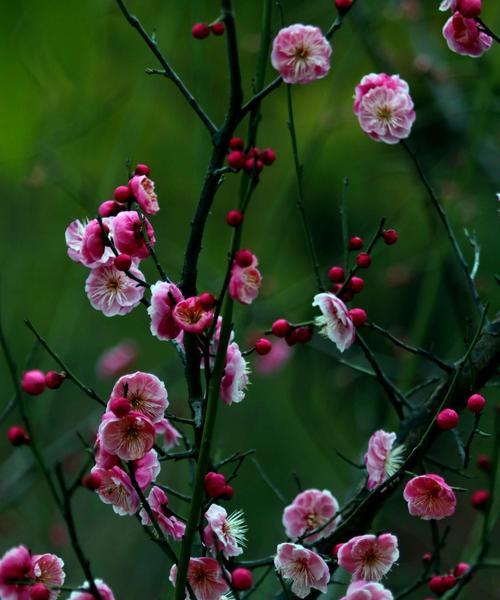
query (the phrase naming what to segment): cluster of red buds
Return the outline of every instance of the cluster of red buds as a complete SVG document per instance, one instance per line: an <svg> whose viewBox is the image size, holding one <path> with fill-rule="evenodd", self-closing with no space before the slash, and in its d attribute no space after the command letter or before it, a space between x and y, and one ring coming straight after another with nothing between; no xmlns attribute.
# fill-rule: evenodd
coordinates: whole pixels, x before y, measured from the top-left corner
<svg viewBox="0 0 500 600"><path fill-rule="evenodd" d="M297 344L304 344L310 342L313 336L313 327L309 325L302 325L294 326L285 319L277 319L272 325L271 330L274 336L285 339L286 343L290 346Z"/></svg>
<svg viewBox="0 0 500 600"><path fill-rule="evenodd" d="M135 198L129 182L129 184L116 187L113 194L114 199L105 201L99 206L98 211L99 216L104 218L114 216L123 211L128 210L130 204ZM149 176L151 171L149 166L145 164L137 164L134 170L134 176Z"/></svg>
<svg viewBox="0 0 500 600"><path fill-rule="evenodd" d="M441 596L453 588L456 584L458 579L467 573L470 569L470 564L463 562L456 564L454 569L446 574L433 576L428 582L428 588L438 596ZM425 565L432 560L432 554L428 552L423 555L422 559Z"/></svg>
<svg viewBox="0 0 500 600"><path fill-rule="evenodd" d="M234 494L234 490L232 486L228 484L224 475L216 472L209 472L205 475L204 482L204 488L206 493L210 498L227 500L231 500Z"/></svg>
<svg viewBox="0 0 500 600"><path fill-rule="evenodd" d="M64 372L49 371L45 373L37 369L26 371L23 375L21 383L22 389L27 393L34 396L39 395L44 392L46 388L52 389L56 389L60 387L66 377Z"/></svg>
<svg viewBox="0 0 500 600"><path fill-rule="evenodd" d="M192 27L191 31L193 38L200 40L207 38L211 33L216 36L222 36L225 31L225 24L221 21L216 21L210 24L206 24L201 22L195 23Z"/></svg>
<svg viewBox="0 0 500 600"><path fill-rule="evenodd" d="M443 430L449 430L454 429L458 426L459 420L459 414L453 409L447 408L440 411L436 419L437 427ZM466 406L468 410L474 414L479 415L483 410L486 404L485 398L480 394L473 394L468 398Z"/></svg>
<svg viewBox="0 0 500 600"><path fill-rule="evenodd" d="M243 139L238 137L233 137L229 143L229 152L227 156L227 162L230 168L237 172L243 169L246 173L259 173L263 170L264 166L270 166L276 161L276 154L274 150L270 148L262 150L257 147L253 147L245 151L245 143Z"/></svg>

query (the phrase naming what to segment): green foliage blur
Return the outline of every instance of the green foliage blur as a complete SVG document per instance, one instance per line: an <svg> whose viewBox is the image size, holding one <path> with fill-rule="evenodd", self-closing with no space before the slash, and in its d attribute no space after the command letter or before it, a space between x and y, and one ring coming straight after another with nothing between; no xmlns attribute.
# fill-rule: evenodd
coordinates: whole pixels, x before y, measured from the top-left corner
<svg viewBox="0 0 500 600"><path fill-rule="evenodd" d="M179 278L187 236L210 151L208 135L175 88L164 78L145 75L145 68L159 66L111 0L2 2L1 36L0 191L3 202L0 243L2 252L1 303L3 325L20 370L34 342L22 319L29 318L81 379L107 396L114 382L96 376L96 361L103 351L125 339L135 340L141 350L135 368L157 374L166 381L173 413L187 414L185 380L174 348L151 337L148 316L141 305L129 316L109 319L92 309L83 290L87 270L67 258L63 232L70 220L94 215L99 202L111 198L114 187L127 181L126 160L150 164L162 210L153 220L161 262L174 281ZM378 246L361 295L355 299L373 321L414 344L425 346L450 361L459 356L471 331L471 309L461 277L456 277L449 244L403 149L374 142L362 133L352 112L352 91L363 75L370 72L398 73L409 82L418 117L409 144L417 150L442 200L470 263L474 255L462 229L474 232L482 249L477 284L482 295L498 310L498 237L500 52L497 46L477 61L450 53L440 31L448 15L437 12L438 0L360 0L333 42L332 72L325 80L293 89L299 145L304 167L306 203L323 274L344 258L339 208L344 178L348 177L348 214L350 233L370 237L382 215L401 233L396 247ZM336 351L330 343L316 338L310 346L295 348L288 363L272 375L259 374L253 358L252 384L244 404L221 408L215 448L216 459L251 447L269 478L290 501L298 491L297 486L327 488L344 504L360 483L363 473L345 463L336 451L360 463L368 438L378 427L389 431L398 426L387 400L373 379L339 364ZM264 172L247 216L243 244L256 252L266 282L255 305L236 308L236 335L244 348L279 316L298 322L311 319L315 284L296 203L296 188L287 123L285 88L281 88L265 101L258 142L275 149L279 160ZM88 491L80 491L75 502L78 527L95 572L113 588L119 600L170 598L169 567L158 548L149 542L134 519L117 516ZM0 427L0 553L22 542L37 553L53 551L65 558L68 584L78 586L83 580L56 509L27 449L13 450L5 441L6 428L20 419L16 411ZM161 49L216 122L221 121L228 91L224 37L195 41L189 31L195 21L211 21L218 17L217 1L128 0L149 31L155 30ZM70 384L27 400L30 416L50 466L61 460L71 478L86 458L76 432L90 438L99 421L100 408ZM271 555L284 536L281 521L282 505L248 458L241 470L231 508L245 510L249 527L247 558ZM420 555L432 546L429 526L408 516L401 494L395 496L373 527L399 535L401 558L386 584L396 591L421 576ZM200 266L199 289L217 293L224 274L230 232L223 215L236 205L239 177L229 175L219 191L207 226ZM402 390L436 374L435 366L396 349L368 331L365 337ZM249 98L258 49L262 1L235 0L245 92ZM478 534L478 516L470 507L470 492L463 492L444 554L445 568L469 557ZM286 20L329 26L335 16L332 0L284 0ZM464 597L498 598L498 572L484 570ZM187 493L189 487L184 464L164 464L160 480ZM13 394L8 372L2 361L0 412ZM451 435L436 452L448 464L459 464ZM486 485L485 477L472 465L473 480L451 478L454 484L473 489ZM485 0L485 21L499 29L499 3ZM481 428L491 430L492 405L500 398L495 387L485 390L489 406ZM38 347L32 364L43 369L56 368L51 358ZM254 597L270 598L276 585L271 579ZM474 444L473 457L491 447L486 439ZM344 357L350 362L366 365L354 349ZM460 426L466 436L473 421L465 414ZM152 282L158 275L149 263L143 268ZM186 507L172 498L174 509L186 514ZM338 597L343 587L333 586L328 598Z"/></svg>

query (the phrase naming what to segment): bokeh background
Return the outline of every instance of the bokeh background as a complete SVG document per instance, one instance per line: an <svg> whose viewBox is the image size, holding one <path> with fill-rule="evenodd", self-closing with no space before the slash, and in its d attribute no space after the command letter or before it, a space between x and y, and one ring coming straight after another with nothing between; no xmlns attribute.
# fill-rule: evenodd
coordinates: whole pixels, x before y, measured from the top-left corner
<svg viewBox="0 0 500 600"><path fill-rule="evenodd" d="M84 293L85 269L67 258L63 232L71 219L94 215L98 203L111 197L114 186L126 182L126 160L151 164L162 209L154 219L160 259L173 280L179 277L189 226L210 150L206 133L169 81L145 75L144 68L158 65L111 0L26 0L2 5L1 36L0 189L3 205L0 240L2 317L10 344L20 367L34 342L22 319L29 317L76 373L106 397L114 383L96 375L96 361L104 350L127 338L140 347L135 368L155 373L166 381L173 412L186 414L186 387L174 348L151 337L148 318L142 306L126 317L108 319L92 309ZM493 276L498 265L499 118L500 56L497 46L478 61L450 53L440 32L447 16L437 11L438 1L361 0L333 41L332 73L325 80L294 90L297 130L305 172L306 200L323 273L343 256L339 209L344 177L349 177L348 210L350 233L369 237L383 214L401 234L397 246L377 248L364 291L357 299L373 320L398 335L450 359L459 356L469 329L470 308L460 280L454 279L448 243L428 210L426 195L402 148L375 143L362 133L352 113L353 88L364 74L374 71L398 73L409 82L418 116L410 142L420 155L455 227L468 258L472 254L462 228L475 232L482 249L477 286L496 309L500 300ZM373 430L397 426L387 402L372 378L340 365L332 345L316 339L310 346L295 348L281 370L265 375L253 361L252 385L243 404L221 410L216 439L216 457L253 447L266 474L290 501L297 492L297 477L304 487L329 488L342 504L359 485L361 473L344 462L337 451L359 462ZM265 103L258 144L275 148L279 160L264 173L246 220L244 243L258 254L265 282L261 297L252 307L236 309L236 330L243 347L278 316L297 321L311 318L315 286L298 215L284 89L279 89ZM79 531L97 575L109 582L119 600L169 598L168 565L132 519L120 518L89 492L81 491L76 502ZM217 1L129 1L149 31L155 29L163 51L216 121L222 121L227 85L224 38L191 39L191 23L218 17ZM21 541L37 552L54 551L66 560L68 583L78 585L83 578L54 505L25 448L14 451L0 436L0 553ZM100 408L69 384L28 401L31 418L50 464L62 460L70 475L84 459L76 432L89 436L99 421ZM283 538L281 504L248 460L241 470L231 507L244 509L250 529L247 558L269 555ZM426 524L409 518L402 496L396 495L373 528L398 534L402 557L387 582L396 591L420 575L420 554L430 548L430 531ZM200 288L217 292L222 280L230 234L223 217L237 202L238 177L228 177L217 197L208 224L201 261ZM235 0L245 87L249 96L258 48L261 2ZM434 366L403 354L369 332L365 336L403 390L434 374ZM470 493L460 494L460 511L448 522L453 527L445 554L445 567L467 558L477 536L477 516L469 507ZM286 20L328 26L334 17L332 0L285 1ZM463 597L499 598L497 572L484 570ZM162 480L187 492L183 465L164 465ZM436 450L449 464L459 464L451 436ZM7 371L1 362L1 409L13 395ZM499 3L485 0L485 20L499 29ZM484 476L472 465L473 480L451 479L473 489L485 484ZM33 363L46 370L56 365L40 348ZM487 390L490 409L500 396L494 387ZM352 350L346 359L364 366L363 358ZM474 454L488 450L488 441L475 444ZM19 418L15 412L1 426L3 431ZM467 433L472 421L465 415L460 426ZM151 264L143 266L151 280L157 276ZM270 598L274 584L255 595ZM487 410L483 429L491 428L491 410Z"/></svg>

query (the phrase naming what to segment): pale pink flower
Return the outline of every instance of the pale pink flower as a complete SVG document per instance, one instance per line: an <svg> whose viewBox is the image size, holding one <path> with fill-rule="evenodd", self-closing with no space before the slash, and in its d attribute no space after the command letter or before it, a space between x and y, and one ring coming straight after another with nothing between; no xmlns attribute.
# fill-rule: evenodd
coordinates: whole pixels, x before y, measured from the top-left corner
<svg viewBox="0 0 500 600"><path fill-rule="evenodd" d="M384 73L376 74L372 73L363 77L355 92L354 112L357 116L361 127L372 139L390 144L395 144L409 136L416 116L412 99L409 92L408 84L397 75L390 76Z"/></svg>
<svg viewBox="0 0 500 600"><path fill-rule="evenodd" d="M325 77L330 69L331 45L318 27L295 24L280 30L274 40L272 49L271 60L273 66L280 74L286 83L293 83L306 84Z"/></svg>
<svg viewBox="0 0 500 600"><path fill-rule="evenodd" d="M419 517L425 520L435 519L439 520L454 514L456 507L456 496L451 487L447 484L443 478L435 474L428 474L415 477L408 482L404 490L404 498L408 503L408 507L410 515Z"/></svg>
<svg viewBox="0 0 500 600"><path fill-rule="evenodd" d="M285 508L283 513L282 520L287 536L294 541L308 533L314 530L324 526L324 529L317 533L306 537L305 540L310 543L328 536L336 527L339 519L334 517L339 509L339 504L335 497L327 490L308 489L298 494L290 505Z"/></svg>
<svg viewBox="0 0 500 600"><path fill-rule="evenodd" d="M97 219L90 221L86 226L83 235L81 247L81 262L88 267L93 268L102 264L106 264L114 255L110 247L106 243L106 238L102 230L109 234L113 219L111 218L104 218L102 221L102 228Z"/></svg>
<svg viewBox="0 0 500 600"><path fill-rule="evenodd" d="M133 410L141 413L154 423L160 421L164 416L165 411L169 404L167 391L163 382L153 374L137 371L137 372L120 377L114 386L112 390L107 409L108 411L111 402L115 399L121 397L126 397L129 401Z"/></svg>
<svg viewBox="0 0 500 600"><path fill-rule="evenodd" d="M175 284L159 281L151 287L151 304L148 308L148 313L151 319L151 333L160 340L175 340L182 332L181 328L174 319L172 312L176 304L184 299L182 293Z"/></svg>
<svg viewBox="0 0 500 600"><path fill-rule="evenodd" d="M325 594L330 577L328 566L324 560L316 553L297 544L287 543L282 543L277 546L277 553L274 560L276 570L280 573L283 578L292 582L291 590L297 597L302 598L307 597L312 589L316 589Z"/></svg>
<svg viewBox="0 0 500 600"><path fill-rule="evenodd" d="M244 399L249 380L248 374L249 372L248 364L241 352L237 343L233 341L228 347L226 357L226 362L224 374L221 380L220 391L221 397L224 402L229 405L240 402Z"/></svg>
<svg viewBox="0 0 500 600"><path fill-rule="evenodd" d="M96 491L103 503L112 505L115 513L121 516L128 515L133 515L138 511L140 504L140 499L132 484L130 478L126 472L117 465L108 470L102 469L98 467L94 467L91 472L97 474L101 479L101 484Z"/></svg>
<svg viewBox="0 0 500 600"><path fill-rule="evenodd" d="M40 555L32 555L32 571L31 575L34 580L44 584L48 587L55 586L62 586L65 580L64 563L59 557L53 554L44 554ZM50 590L49 600L54 600L59 597L60 593L58 590Z"/></svg>
<svg viewBox="0 0 500 600"><path fill-rule="evenodd" d="M354 343L356 335L356 329L346 306L341 299L334 294L329 292L316 294L312 305L316 306L320 309L322 316L316 317L316 324L321 334L327 337L336 344L339 351L343 352L350 347Z"/></svg>
<svg viewBox="0 0 500 600"><path fill-rule="evenodd" d="M83 263L83 259L81 254L83 238L87 222L83 222L79 220L73 220L68 226L65 231L65 238L68 256L74 261Z"/></svg>
<svg viewBox="0 0 500 600"><path fill-rule="evenodd" d="M119 344L106 350L98 360L96 370L100 377L113 377L119 375L131 367L133 363L137 360L138 354L138 349L136 343L132 341L125 340Z"/></svg>
<svg viewBox="0 0 500 600"><path fill-rule="evenodd" d="M122 417L117 417L107 418L102 421L99 430L99 439L102 446L106 451L112 454L116 454L121 459L127 461L134 461L143 458L145 454L151 450L154 444L155 438L155 431L154 426L149 419L139 412L132 411Z"/></svg>
<svg viewBox="0 0 500 600"><path fill-rule="evenodd" d="M160 209L155 191L155 186L154 182L144 175L136 175L129 181L129 185L132 192L139 205L143 212L149 215L155 215Z"/></svg>
<svg viewBox="0 0 500 600"><path fill-rule="evenodd" d="M229 590L229 586L225 578L221 567L217 560L209 557L190 558L188 570L188 581L197 599L198 600L221 600L221 596ZM174 587L177 575L177 565L173 565L170 572L170 580ZM186 589L186 600L190 600L189 594Z"/></svg>
<svg viewBox="0 0 500 600"><path fill-rule="evenodd" d="M378 536L370 534L352 537L347 543L342 545L338 551L338 561L340 566L353 575L353 580L374 581L378 581L386 575L399 557L398 542L397 538L391 534L382 534Z"/></svg>
<svg viewBox="0 0 500 600"><path fill-rule="evenodd" d="M115 597L111 589L100 579L96 579L95 582L97 588L103 600L115 600ZM93 594L89 592L76 591L71 593L69 600L94 600ZM89 589L89 585L87 581L80 587L83 589Z"/></svg>
<svg viewBox="0 0 500 600"><path fill-rule="evenodd" d="M162 418L161 420L155 423L156 434L162 436L163 440L162 446L165 451L169 450L178 444L182 436L180 432L172 425L168 419Z"/></svg>
<svg viewBox="0 0 500 600"><path fill-rule="evenodd" d="M118 271L111 263L92 269L86 281L85 290L91 304L96 310L100 310L107 317L127 314L133 310L141 301L144 295L145 288L127 276L125 272ZM144 282L144 277L139 269L135 267L131 267L129 272Z"/></svg>
<svg viewBox="0 0 500 600"><path fill-rule="evenodd" d="M178 326L184 331L190 333L199 334L203 332L206 328L210 326L213 320L213 310L205 310L200 301L199 297L193 296L178 302L173 309L172 313L173 319Z"/></svg>
<svg viewBox="0 0 500 600"><path fill-rule="evenodd" d="M29 580L32 570L32 559L29 551L26 547L21 545L13 548L6 552L0 560L0 598L3 600L29 600L30 596L28 586L26 585L19 585L13 582L25 580Z"/></svg>
<svg viewBox="0 0 500 600"><path fill-rule="evenodd" d="M371 490L379 486L395 473L402 463L402 458L404 447L400 446L394 447L397 437L395 433L388 433L382 430L378 430L369 438L368 449L364 457L365 464L368 472L367 488Z"/></svg>
<svg viewBox="0 0 500 600"><path fill-rule="evenodd" d="M252 264L246 267L240 267L235 260L233 262L229 284L229 291L231 298L243 304L248 305L252 303L258 296L262 281L262 276L257 267L258 265L257 257L253 254L253 260Z"/></svg>
<svg viewBox="0 0 500 600"><path fill-rule="evenodd" d="M150 492L147 500L153 514L158 525L164 534L171 537L176 541L181 540L184 535L185 529L185 524L174 516L168 509L168 497L161 488L154 486ZM143 525L153 525L145 509L141 509L140 515Z"/></svg>
<svg viewBox="0 0 500 600"><path fill-rule="evenodd" d="M493 41L492 37L480 29L478 24L475 19L463 17L459 12L455 12L448 20L443 27L443 35L447 42L449 48L454 52L462 55L476 58L481 56L491 48Z"/></svg>
<svg viewBox="0 0 500 600"><path fill-rule="evenodd" d="M293 350L286 342L283 338L276 338L273 342L271 351L265 355L257 355L254 364L256 371L263 375L269 375L277 372L288 362L292 354Z"/></svg>
<svg viewBox="0 0 500 600"><path fill-rule="evenodd" d="M213 503L205 513L205 517L208 523L203 532L203 540L206 546L215 554L222 551L223 557L228 558L241 555L245 544L247 528L245 524L244 516L242 511L237 511L228 516L227 511L222 507Z"/></svg>
<svg viewBox="0 0 500 600"><path fill-rule="evenodd" d="M143 231L143 225L139 214L135 211L122 211L114 218L113 225L113 238L116 248L121 252L140 259L148 258L149 253ZM145 218L145 225L147 236L151 245L153 247L156 242L153 229L148 220Z"/></svg>
<svg viewBox="0 0 500 600"><path fill-rule="evenodd" d="M380 583L360 581L356 581L351 583L347 590L346 595L340 599L342 600L393 600L393 594Z"/></svg>
<svg viewBox="0 0 500 600"><path fill-rule="evenodd" d="M161 470L161 466L158 457L157 453L153 448L141 458L133 463L134 473L137 482L140 488L144 490L152 483L155 481Z"/></svg>

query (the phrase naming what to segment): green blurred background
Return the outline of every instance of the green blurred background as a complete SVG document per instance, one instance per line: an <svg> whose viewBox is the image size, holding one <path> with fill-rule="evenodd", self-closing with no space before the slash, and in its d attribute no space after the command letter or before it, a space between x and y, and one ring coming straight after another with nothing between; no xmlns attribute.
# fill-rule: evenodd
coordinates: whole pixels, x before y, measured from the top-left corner
<svg viewBox="0 0 500 600"><path fill-rule="evenodd" d="M130 337L141 347L136 367L164 377L174 412L186 414L186 387L174 348L149 336L149 321L142 306L126 317L108 319L91 308L83 290L86 270L67 258L63 232L71 219L94 215L99 202L110 198L114 187L126 181L126 159L151 165L162 209L154 219L159 257L171 278L178 279L189 228L210 150L206 133L170 82L143 74L145 68L159 66L111 0L3 2L0 42L3 89L0 116L0 190L3 199L1 296L3 320L12 349L21 366L34 341L22 321L28 316L81 378L106 396L114 382L97 378L96 359L106 348ZM427 198L402 148L375 143L362 133L352 113L352 91L363 75L374 70L398 73L409 82L418 114L410 144L417 149L442 199L468 257L472 255L462 227L475 231L482 248L478 287L497 310L499 297L493 275L498 265L499 118L500 56L497 46L478 61L450 53L440 32L447 16L437 11L438 2L361 0L333 41L332 73L323 81L294 89L297 130L305 171L306 201L323 272L343 257L339 211L343 177L349 177L348 208L351 233L369 237L383 214L401 234L397 246L378 248L357 304L367 309L371 319L410 341L430 347L449 360L461 353L470 310L461 282L451 277L449 245L427 209ZM338 457L336 450L358 461L372 432L378 427L397 427L387 401L372 379L338 364L333 346L316 338L310 346L296 348L283 370L264 377L255 368L245 403L221 410L215 451L218 457L252 447L269 476L290 501L298 491L294 472L305 487L329 488L342 504L358 486L361 474ZM245 222L244 245L257 252L266 284L254 306L236 310L237 336L242 345L281 315L297 322L311 317L315 285L297 211L284 88L266 100L258 144L276 148L278 162L264 173ZM88 492L77 496L77 517L83 543L98 574L112 586L119 600L169 598L165 557L150 544L134 520L117 516ZM222 120L227 88L224 38L191 39L191 23L218 17L217 1L129 1L149 31L155 29L164 53L217 122ZM25 449L13 451L2 436L0 444L0 553L22 541L36 552L55 551L66 560L68 584L78 585L83 577L65 537L59 516ZM29 401L29 412L50 464L63 458L70 474L83 458L76 431L89 435L99 421L99 408L70 384ZM270 554L282 539L281 504L248 460L240 473L231 507L244 509L250 529L247 559ZM399 535L402 557L387 582L396 591L421 573L419 556L431 546L427 524L409 518L402 496L396 496L373 527ZM200 288L217 293L221 283L230 234L223 215L237 204L238 178L229 176L219 192L207 226L200 272ZM245 85L248 96L258 52L261 2L235 0ZM434 367L399 352L369 331L365 336L403 390L434 373ZM464 492L445 555L448 568L465 558L477 532L476 517ZM334 17L333 0L284 1L287 21L317 24L326 29ZM483 571L464 597L499 598L497 573ZM183 466L167 464L160 479L187 492ZM500 24L499 4L486 1L485 19L493 26ZM8 372L2 362L2 407L12 395ZM451 438L441 445L444 458L454 465L458 461ZM34 363L45 370L56 366L40 349ZM471 488L485 485L484 478L473 465ZM490 408L500 395L491 387L487 392ZM143 269L152 281L157 276L149 263ZM275 583L255 596L269 598ZM468 433L472 422L465 416L460 426ZM347 359L364 364L354 350ZM19 420L15 413L2 428ZM489 430L489 410L483 428Z"/></svg>

